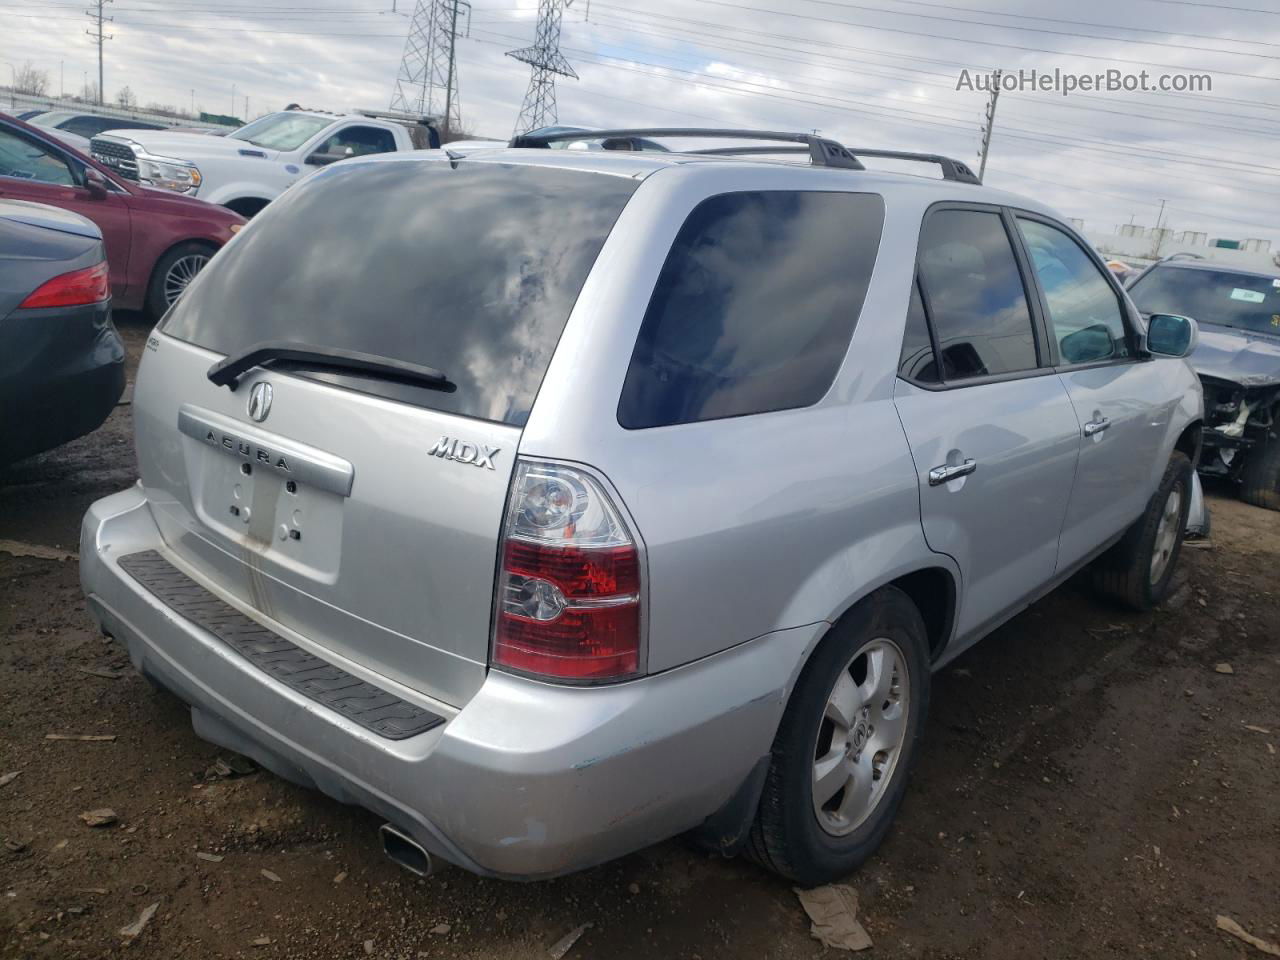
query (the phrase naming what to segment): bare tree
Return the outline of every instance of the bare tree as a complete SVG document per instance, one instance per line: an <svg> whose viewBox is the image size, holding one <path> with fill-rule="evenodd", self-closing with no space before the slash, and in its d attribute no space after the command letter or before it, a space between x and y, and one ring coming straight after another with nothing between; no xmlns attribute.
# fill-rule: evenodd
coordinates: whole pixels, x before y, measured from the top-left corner
<svg viewBox="0 0 1280 960"><path fill-rule="evenodd" d="M83 102L92 103L96 103L98 99L98 88L96 82L88 81L83 84L80 97Z"/></svg>
<svg viewBox="0 0 1280 960"><path fill-rule="evenodd" d="M116 101L119 106L126 109L136 109L137 105L137 99L130 87L126 85L118 91Z"/></svg>
<svg viewBox="0 0 1280 960"><path fill-rule="evenodd" d="M37 96L44 96L48 92L49 78L47 72L34 67L31 62L27 60L15 73L14 86L15 92Z"/></svg>

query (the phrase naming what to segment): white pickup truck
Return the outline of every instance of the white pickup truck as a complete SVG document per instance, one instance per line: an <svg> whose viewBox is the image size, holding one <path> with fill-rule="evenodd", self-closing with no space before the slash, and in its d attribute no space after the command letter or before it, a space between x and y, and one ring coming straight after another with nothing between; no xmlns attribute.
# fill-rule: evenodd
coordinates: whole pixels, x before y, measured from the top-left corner
<svg viewBox="0 0 1280 960"><path fill-rule="evenodd" d="M119 129L93 137L89 150L94 158L128 179L223 205L249 218L312 169L353 156L424 148L439 143L430 118L370 111L343 115L319 111L292 109L263 116L224 136L154 130Z"/></svg>

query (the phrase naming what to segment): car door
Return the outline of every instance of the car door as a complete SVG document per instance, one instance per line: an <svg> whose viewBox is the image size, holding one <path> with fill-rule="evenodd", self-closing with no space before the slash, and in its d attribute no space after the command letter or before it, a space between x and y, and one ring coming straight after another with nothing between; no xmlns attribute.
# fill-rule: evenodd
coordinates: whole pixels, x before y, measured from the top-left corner
<svg viewBox="0 0 1280 960"><path fill-rule="evenodd" d="M131 244L131 217L124 195L114 184L108 183L108 193L99 197L85 187L84 164L69 153L13 127L0 124L0 197L47 204L76 212L95 223L103 233L114 296L120 296L125 289Z"/></svg>
<svg viewBox="0 0 1280 960"><path fill-rule="evenodd" d="M1065 568L1078 563L1125 529L1142 513L1153 490L1153 476L1163 469L1160 457L1175 401L1167 400L1161 363L1139 358L1126 300L1098 258L1067 227L1047 217L1019 212L1016 220L1036 281L1045 319L1049 352L1081 423L1079 462L1059 548L1059 566Z"/></svg>
<svg viewBox="0 0 1280 960"><path fill-rule="evenodd" d="M929 547L952 557L961 569L963 580L956 633L973 640L1035 595L1055 574L1059 536L1071 491L1079 445L1079 424L1064 385L1046 360L1022 263L1016 255L1011 217L995 206L944 203L928 210L921 230L917 266L894 401L915 462L919 485L921 520Z"/></svg>

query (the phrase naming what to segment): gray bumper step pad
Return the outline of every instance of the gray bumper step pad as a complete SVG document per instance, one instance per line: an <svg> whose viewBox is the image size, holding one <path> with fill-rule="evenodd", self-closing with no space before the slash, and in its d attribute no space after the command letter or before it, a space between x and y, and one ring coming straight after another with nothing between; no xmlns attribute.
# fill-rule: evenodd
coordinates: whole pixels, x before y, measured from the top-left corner
<svg viewBox="0 0 1280 960"><path fill-rule="evenodd" d="M400 741L427 731L444 722L443 717L408 702L329 663L257 623L206 590L152 549L120 558L119 567L178 614L216 636L260 670L293 689L384 738Z"/></svg>

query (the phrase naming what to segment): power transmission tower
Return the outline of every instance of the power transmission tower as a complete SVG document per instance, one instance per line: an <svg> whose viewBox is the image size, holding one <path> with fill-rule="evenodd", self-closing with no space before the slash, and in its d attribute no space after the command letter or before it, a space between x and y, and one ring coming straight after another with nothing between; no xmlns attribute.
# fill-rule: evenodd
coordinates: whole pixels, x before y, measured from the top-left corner
<svg viewBox="0 0 1280 960"><path fill-rule="evenodd" d="M555 87L556 74L578 80L577 75L559 49L562 16L565 9L573 0L540 0L535 45L508 52L508 56L532 66L531 79L514 130L515 135L556 123L558 117Z"/></svg>
<svg viewBox="0 0 1280 960"><path fill-rule="evenodd" d="M993 132L997 104L1001 89L1002 70L998 69L994 73L991 93L986 107L984 124L981 128L982 136L980 152L980 168L978 174L979 181L983 181Z"/></svg>
<svg viewBox="0 0 1280 960"><path fill-rule="evenodd" d="M103 41L113 39L113 35L104 35L104 22L112 22L114 18L104 16L104 4L113 0L96 0L96 10L85 10L86 15L96 21L94 28L86 31L87 35L96 40L98 51L98 70L99 78L97 94L97 103L102 106L104 98Z"/></svg>
<svg viewBox="0 0 1280 960"><path fill-rule="evenodd" d="M456 61L456 39L469 34L471 4L466 0L417 0L390 106L391 110L441 118L445 131L461 130ZM458 25L461 8L465 8L467 25L465 34L459 34Z"/></svg>

